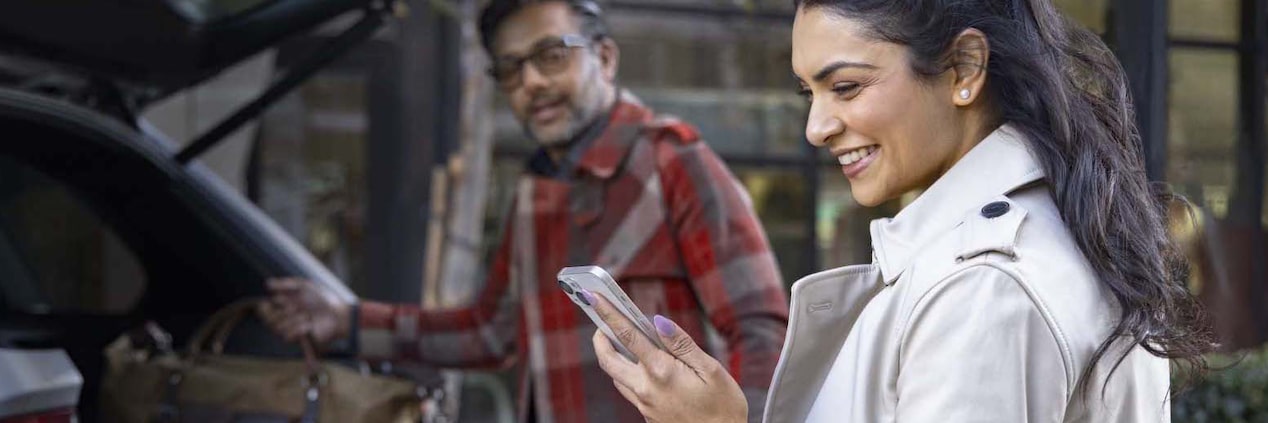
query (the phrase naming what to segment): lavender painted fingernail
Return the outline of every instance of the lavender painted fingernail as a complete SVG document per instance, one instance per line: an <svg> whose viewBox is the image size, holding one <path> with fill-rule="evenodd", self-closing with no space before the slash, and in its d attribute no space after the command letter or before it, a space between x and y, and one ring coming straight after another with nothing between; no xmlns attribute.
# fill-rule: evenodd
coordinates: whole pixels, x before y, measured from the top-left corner
<svg viewBox="0 0 1268 423"><path fill-rule="evenodd" d="M653 319L654 324L661 336L668 337L674 336L676 332L676 325L670 320L660 315L655 315Z"/></svg>
<svg viewBox="0 0 1268 423"><path fill-rule="evenodd" d="M580 291L587 305L592 305L597 304L596 298L595 298L594 294L587 290L581 289Z"/></svg>

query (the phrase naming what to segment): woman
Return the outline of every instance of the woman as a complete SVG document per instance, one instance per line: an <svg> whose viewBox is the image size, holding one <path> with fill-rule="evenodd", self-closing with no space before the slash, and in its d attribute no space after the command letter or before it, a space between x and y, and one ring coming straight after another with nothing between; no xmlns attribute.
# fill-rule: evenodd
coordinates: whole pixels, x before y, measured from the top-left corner
<svg viewBox="0 0 1268 423"><path fill-rule="evenodd" d="M764 415L769 422L842 421L1156 422L1169 420L1169 359L1202 371L1201 355L1212 347L1198 304L1182 285L1183 267L1164 230L1164 199L1149 192L1122 70L1104 44L1091 32L1068 24L1048 0L799 0L793 30L792 68L810 105L806 131L808 141L837 155L857 201L871 207L917 190L923 192L895 217L871 224L874 263L829 271L803 279L794 286L789 330ZM744 398L724 370L673 323L657 315L654 321L669 351L659 351L602 301L599 310L640 359L637 364L624 359L596 332L593 341L601 364L620 390L652 422L743 421Z"/></svg>

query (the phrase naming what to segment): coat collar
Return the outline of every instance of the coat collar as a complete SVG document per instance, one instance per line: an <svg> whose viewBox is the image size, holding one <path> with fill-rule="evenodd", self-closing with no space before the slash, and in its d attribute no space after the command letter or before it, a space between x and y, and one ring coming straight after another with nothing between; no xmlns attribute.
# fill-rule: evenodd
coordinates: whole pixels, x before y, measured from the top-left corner
<svg viewBox="0 0 1268 423"><path fill-rule="evenodd" d="M1044 178L1044 173L1040 164L1028 151L1022 134L1011 125L1003 125L971 150L914 201L892 218L874 220L870 227L875 258L886 284L893 284L921 250L925 246L958 225L967 214L997 197Z"/></svg>

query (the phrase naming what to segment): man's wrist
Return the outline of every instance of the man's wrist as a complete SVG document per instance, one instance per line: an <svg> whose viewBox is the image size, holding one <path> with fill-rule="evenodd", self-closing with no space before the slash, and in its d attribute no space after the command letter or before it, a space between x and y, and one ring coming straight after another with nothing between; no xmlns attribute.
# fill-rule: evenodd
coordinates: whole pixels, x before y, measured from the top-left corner
<svg viewBox="0 0 1268 423"><path fill-rule="evenodd" d="M351 304L346 307L344 312L337 316L335 339L332 339L328 345L330 350L337 352L341 355L345 355L354 357L359 355L359 326L360 308L359 304Z"/></svg>

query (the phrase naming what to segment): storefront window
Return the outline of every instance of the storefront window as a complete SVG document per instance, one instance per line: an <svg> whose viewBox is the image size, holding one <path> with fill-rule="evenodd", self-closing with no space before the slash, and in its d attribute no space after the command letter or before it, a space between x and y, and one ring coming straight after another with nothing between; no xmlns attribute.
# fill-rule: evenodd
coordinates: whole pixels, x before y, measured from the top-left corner
<svg viewBox="0 0 1268 423"><path fill-rule="evenodd" d="M1106 34L1107 22L1108 0L1055 0L1054 2L1059 9L1070 18L1093 31L1102 35Z"/></svg>
<svg viewBox="0 0 1268 423"><path fill-rule="evenodd" d="M807 194L809 187L799 169L780 169L757 167L733 167L736 175L748 190L755 210L764 227L779 264L786 285L814 271L808 267L810 255L816 253L812 248L812 236L808 232L808 218L814 210Z"/></svg>
<svg viewBox="0 0 1268 423"><path fill-rule="evenodd" d="M1240 33L1240 11L1241 1L1233 0L1173 0L1169 1L1170 34L1173 38L1208 41L1234 43L1238 41Z"/></svg>
<svg viewBox="0 0 1268 423"><path fill-rule="evenodd" d="M804 154L803 141L799 134L802 130L805 117L805 101L791 94L791 90L775 92L747 92L735 93L719 90L658 89L642 89L635 94L658 112L675 115L697 127L711 147L722 156L799 158Z"/></svg>
<svg viewBox="0 0 1268 423"><path fill-rule="evenodd" d="M1234 149L1237 142L1238 122L1237 58L1234 51L1173 48L1171 52L1168 163L1167 179L1175 189L1184 194L1193 202L1217 217L1227 216L1230 197L1232 193L1236 161Z"/></svg>
<svg viewBox="0 0 1268 423"><path fill-rule="evenodd" d="M872 249L870 233L870 225L873 220L896 215L904 201L894 201L874 207L865 207L858 204L853 198L848 181L838 165L829 165L822 168L820 172L821 183L818 198L816 229L817 248L821 258L820 270L872 262ZM905 199L908 203L914 196Z"/></svg>
<svg viewBox="0 0 1268 423"><path fill-rule="evenodd" d="M258 152L259 168L258 204L356 292L361 292L365 282L363 264L367 188L365 162L367 128L365 76L356 73L329 71L318 74L264 115L260 132Z"/></svg>

